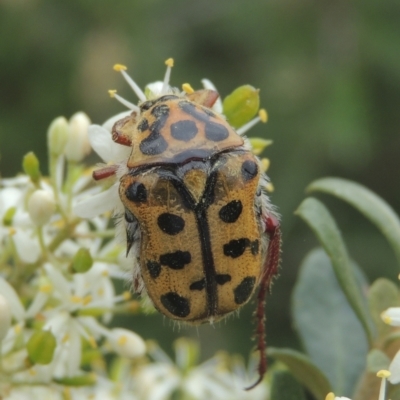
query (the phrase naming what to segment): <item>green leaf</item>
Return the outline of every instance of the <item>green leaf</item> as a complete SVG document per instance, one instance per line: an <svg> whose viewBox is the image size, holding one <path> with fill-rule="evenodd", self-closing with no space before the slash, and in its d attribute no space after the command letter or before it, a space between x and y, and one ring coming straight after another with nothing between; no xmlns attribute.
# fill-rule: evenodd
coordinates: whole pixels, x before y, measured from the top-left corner
<svg viewBox="0 0 400 400"><path fill-rule="evenodd" d="M367 359L367 371L375 374L379 371L382 370L386 370L389 368L390 360L388 356L383 352L380 350L376 349L372 349L368 354Z"/></svg>
<svg viewBox="0 0 400 400"><path fill-rule="evenodd" d="M269 400L306 400L303 388L293 376L290 372L286 371L275 371L272 376L271 389Z"/></svg>
<svg viewBox="0 0 400 400"><path fill-rule="evenodd" d="M359 320L350 306L339 284L332 267L331 261L323 250L321 248L310 251L301 265L299 277L293 294L292 305L294 321L304 346L312 361L328 378L335 392L344 395L351 395L356 384L365 367L365 362L368 350L368 344L362 327ZM360 271L357 275L359 281L363 280Z"/></svg>
<svg viewBox="0 0 400 400"><path fill-rule="evenodd" d="M400 220L398 216L388 203L376 194L367 188L357 183L345 179L337 178L322 178L311 183L306 190L308 193L318 191L330 194L339 198L347 202L357 209L379 229L389 242L392 247L400 264Z"/></svg>
<svg viewBox="0 0 400 400"><path fill-rule="evenodd" d="M380 314L389 307L395 307L400 305L399 298L399 292L397 286L389 280L384 278L379 278L372 284L368 293L368 300L370 312L373 320L378 330L379 337L381 338L389 334L392 329L391 327L383 322Z"/></svg>
<svg viewBox="0 0 400 400"><path fill-rule="evenodd" d="M57 344L55 337L52 332L45 330L41 330L33 333L29 339L26 345L30 361L35 364L39 364L46 365L50 363L53 359L54 352Z"/></svg>
<svg viewBox="0 0 400 400"><path fill-rule="evenodd" d="M252 119L256 114L259 108L259 90L249 85L243 85L236 89L223 100L223 112L230 124L235 128L239 128Z"/></svg>
<svg viewBox="0 0 400 400"><path fill-rule="evenodd" d="M327 394L332 391L330 383L326 377L311 361L307 356L299 352L289 349L280 349L271 347L267 349L267 354L276 360L280 361L286 365L296 379L302 384L318 399L324 399Z"/></svg>
<svg viewBox="0 0 400 400"><path fill-rule="evenodd" d="M295 214L299 215L309 226L317 237L330 259L338 281L347 299L363 326L369 341L371 344L373 339L372 325L367 306L363 300L360 287L357 283L350 261L346 247L342 239L341 234L333 218L326 207L318 200L310 197L305 199L300 205Z"/></svg>

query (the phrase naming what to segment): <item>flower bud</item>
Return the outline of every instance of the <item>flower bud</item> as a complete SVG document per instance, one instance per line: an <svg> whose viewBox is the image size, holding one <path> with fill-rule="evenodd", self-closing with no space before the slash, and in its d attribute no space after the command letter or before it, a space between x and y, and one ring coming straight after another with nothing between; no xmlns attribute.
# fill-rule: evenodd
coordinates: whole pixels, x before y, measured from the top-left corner
<svg viewBox="0 0 400 400"><path fill-rule="evenodd" d="M68 160L78 162L82 160L91 150L90 143L88 137L88 129L90 124L90 120L86 114L82 112L78 112L71 117L69 124L69 131L68 140L65 147L65 153Z"/></svg>
<svg viewBox="0 0 400 400"><path fill-rule="evenodd" d="M92 373L88 373L86 374L71 377L55 378L53 378L54 382L66 386L80 387L81 386L90 386L95 384L97 380L96 374Z"/></svg>
<svg viewBox="0 0 400 400"><path fill-rule="evenodd" d="M27 346L28 355L31 362L35 364L40 364L44 365L48 364L52 361L55 349L57 344L54 335L49 331L40 330L33 333L33 334L28 341Z"/></svg>
<svg viewBox="0 0 400 400"><path fill-rule="evenodd" d="M76 253L72 261L72 268L75 272L82 273L86 272L91 268L93 264L93 260L88 249L82 248L76 252Z"/></svg>
<svg viewBox="0 0 400 400"><path fill-rule="evenodd" d="M63 117L58 117L52 122L48 130L48 146L50 153L54 155L58 155L62 153L64 149L68 139L68 124L67 120Z"/></svg>
<svg viewBox="0 0 400 400"><path fill-rule="evenodd" d="M7 209L3 216L3 222L4 226L11 226L13 221L14 216L17 210L16 207L11 207Z"/></svg>
<svg viewBox="0 0 400 400"><path fill-rule="evenodd" d="M121 356L129 358L134 358L139 357L144 355L146 351L146 347L145 343L141 337L135 333L129 330L121 328L115 328L110 331L108 338L113 350Z"/></svg>
<svg viewBox="0 0 400 400"><path fill-rule="evenodd" d="M28 211L30 216L32 220L37 226L41 226L47 223L55 211L56 207L55 201L53 196L50 192L43 190L36 190L29 199L28 204Z"/></svg>
<svg viewBox="0 0 400 400"><path fill-rule="evenodd" d="M39 182L40 176L39 161L36 156L33 152L29 152L24 156L22 165L23 167L24 172L31 178L32 182L37 183Z"/></svg>
<svg viewBox="0 0 400 400"><path fill-rule="evenodd" d="M235 128L239 128L251 120L256 114L259 108L259 90L249 85L245 85L237 88L223 100L223 112L230 124Z"/></svg>
<svg viewBox="0 0 400 400"><path fill-rule="evenodd" d="M11 325L11 311L10 306L5 297L0 294L0 342L4 339Z"/></svg>
<svg viewBox="0 0 400 400"><path fill-rule="evenodd" d="M256 155L257 155L261 154L266 147L270 146L273 142L272 140L263 139L258 137L253 137L255 138L249 138L250 143L252 147L252 153Z"/></svg>

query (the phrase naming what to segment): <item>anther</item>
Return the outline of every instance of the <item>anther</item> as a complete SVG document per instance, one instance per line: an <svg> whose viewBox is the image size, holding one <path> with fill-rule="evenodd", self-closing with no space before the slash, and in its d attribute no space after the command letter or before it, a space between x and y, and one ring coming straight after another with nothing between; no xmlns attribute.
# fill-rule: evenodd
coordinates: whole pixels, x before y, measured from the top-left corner
<svg viewBox="0 0 400 400"><path fill-rule="evenodd" d="M167 68L164 78L161 92L162 94L166 94L169 86L169 82L171 73L171 70L174 64L174 62L173 58L170 58L165 61Z"/></svg>
<svg viewBox="0 0 400 400"><path fill-rule="evenodd" d="M192 87L189 83L185 83L182 85L182 89L185 93L190 94L194 92L194 89Z"/></svg>

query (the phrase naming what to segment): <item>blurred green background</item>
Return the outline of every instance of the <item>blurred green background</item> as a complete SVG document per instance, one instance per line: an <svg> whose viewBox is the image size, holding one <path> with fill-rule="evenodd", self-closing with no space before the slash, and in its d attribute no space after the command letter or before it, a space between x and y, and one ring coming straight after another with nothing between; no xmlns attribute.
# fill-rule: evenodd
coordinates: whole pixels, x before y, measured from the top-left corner
<svg viewBox="0 0 400 400"><path fill-rule="evenodd" d="M21 157L32 149L41 159L42 169L46 169L46 130L52 119L60 115L70 117L75 111L84 110L95 123L101 123L124 107L109 98L106 90L116 88L124 97L136 101L119 74L111 70L114 63L126 63L130 73L141 86L162 78L165 70L164 59L175 58L171 84L178 86L188 81L197 89L203 76L211 79L224 97L239 85L248 83L260 88L262 106L267 108L270 118L267 125L258 125L249 135L274 139L274 145L264 153L272 162L269 174L276 189L271 198L283 217L283 249L281 275L268 299L267 312L268 345L300 347L290 317L290 299L299 264L306 253L316 245L316 240L293 212L304 197L304 187L314 179L329 175L356 180L380 194L399 212L400 208L399 172L400 162L400 4L398 0L327 1L265 0L240 1L236 0L128 0L113 1L107 0L0 0L0 144L2 176L12 176L21 170ZM204 359L219 349L248 354L251 348L253 301L236 317L216 325L193 328L180 327L159 315L118 320L147 338L155 338L170 353L173 338L184 335L201 339ZM370 280L383 275L396 279L397 264L390 248L374 227L349 207L338 201L324 198L340 225L352 256L366 272Z"/></svg>

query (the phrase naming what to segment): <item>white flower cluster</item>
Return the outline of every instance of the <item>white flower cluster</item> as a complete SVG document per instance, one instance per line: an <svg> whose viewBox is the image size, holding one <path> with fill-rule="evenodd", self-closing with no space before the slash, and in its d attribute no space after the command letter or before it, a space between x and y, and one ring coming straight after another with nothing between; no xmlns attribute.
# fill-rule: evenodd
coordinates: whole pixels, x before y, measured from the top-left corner
<svg viewBox="0 0 400 400"><path fill-rule="evenodd" d="M24 175L0 180L0 398L5 400L66 399L168 399L179 392L182 398L199 399L265 399L268 394L268 384L262 384L248 393L242 390L249 383L243 365L236 362L233 368L228 368L227 357L217 357L196 367L195 346L182 338L176 344L176 361L171 360L153 343L147 345L140 336L130 330L107 327L115 313L136 313L141 311L141 303L131 299L129 292L116 293L115 280L127 280L131 273L123 242L116 238L111 221L111 210L119 207L117 183L112 183L109 189L93 184L91 171L80 163L93 148L106 163L125 165L131 149L115 144L110 134L113 123L130 112L112 117L103 126L91 125L85 113L77 113L69 121L61 117L52 122L48 132L49 177L41 176L38 159L31 152L23 160ZM142 100L169 90L169 67L164 82L148 85L146 95L133 85ZM109 369L104 357L111 354L114 361ZM205 86L212 85L206 80Z"/></svg>

